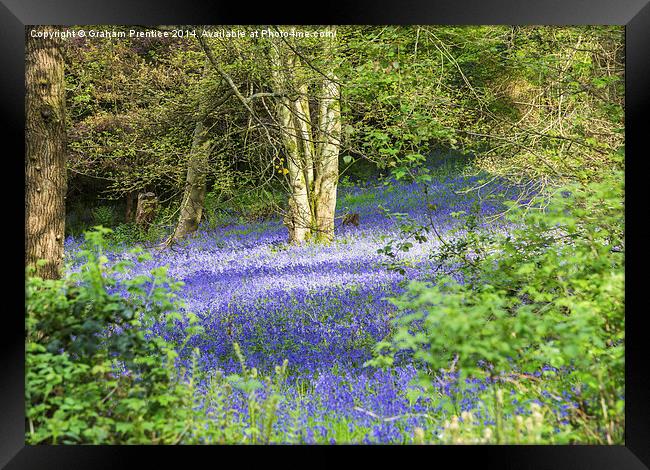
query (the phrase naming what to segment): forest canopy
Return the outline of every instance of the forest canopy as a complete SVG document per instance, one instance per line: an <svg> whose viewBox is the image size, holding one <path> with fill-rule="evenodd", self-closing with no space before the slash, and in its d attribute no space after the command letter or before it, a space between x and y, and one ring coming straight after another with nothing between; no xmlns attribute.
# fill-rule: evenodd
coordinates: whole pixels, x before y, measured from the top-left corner
<svg viewBox="0 0 650 470"><path fill-rule="evenodd" d="M282 66L302 82L288 86L305 88L313 119L317 121L318 82L330 69L339 79L341 102L341 138L339 156L361 165L346 165L345 173L354 179L359 170L364 177L401 166L406 157L427 149L457 150L466 155L482 155L476 161L491 172L515 179L597 178L598 169L612 167L614 156L623 143L622 31L614 27L561 28L555 27L337 27L337 49L326 50L321 40L291 38L278 44L299 60ZM286 152L281 141L281 124L276 116L270 40L261 40L267 28L237 27L240 32L263 31L259 38L218 38L206 44L219 61L221 71L213 69L199 42L191 36L125 40L77 38L65 42L67 60L66 93L69 104L67 126L69 139L70 205L81 195L123 202L139 192L154 191L163 201L180 204L198 115L207 122L209 147L206 179L207 191L214 188L223 199L234 184L241 189L264 188L290 193L289 182L278 165ZM234 90L246 97L248 105L239 100Z"/></svg>

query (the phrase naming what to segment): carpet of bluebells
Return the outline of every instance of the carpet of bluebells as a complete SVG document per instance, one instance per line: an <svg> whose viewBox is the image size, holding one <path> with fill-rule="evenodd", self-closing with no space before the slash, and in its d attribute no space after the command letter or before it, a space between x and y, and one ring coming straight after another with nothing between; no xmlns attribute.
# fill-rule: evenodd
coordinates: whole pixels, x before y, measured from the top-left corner
<svg viewBox="0 0 650 470"><path fill-rule="evenodd" d="M373 184L339 187L338 216L354 211L360 215L360 226L337 224L335 242L328 245L306 244L298 247L286 244L286 230L279 219L226 225L213 229L203 229L185 243L166 250L152 250L153 260L137 264L131 275L146 274L155 266L168 266L168 275L184 283L181 294L186 310L197 314L205 333L192 339L181 353L188 363L194 347L200 351L198 366L215 374L240 373L241 367L232 345L238 342L248 367L255 367L262 376L287 360L289 373L283 383L274 427L281 433L296 435L299 442L358 443L411 443L417 428L433 429L433 435L443 431L442 419L432 421L431 416L444 416L450 405L455 412L470 411L477 425L495 424L479 394L488 386L479 380L467 384L460 392L454 374L440 375L439 392L436 397L416 398L409 394L418 370L406 359L385 370L363 366L373 356L373 346L388 335L397 311L388 299L404 290L406 281L423 277L434 267L428 255L439 247L435 237L398 255L409 262L405 274L386 268L386 256L377 252L398 232L398 221L388 213L403 213L425 222L434 222L438 231L445 235L459 221L452 215L461 211L470 212L477 202L484 217L503 209L501 198L482 197L478 192L461 193L463 189L477 185L477 177L453 177L431 184L428 197L435 202L435 211L425 205L420 187L415 184ZM248 412L244 393L228 395L228 405L236 411L232 419L245 419ZM564 414L571 404L568 396L557 402L558 413ZM118 249L108 257L115 260L128 255ZM484 228L503 231L509 229L504 223ZM522 403L517 413L529 413L528 404ZM76 241L69 239L67 248L74 252ZM263 388L255 392L262 397L269 391ZM162 327L160 335L174 335ZM199 398L206 383L198 385Z"/></svg>

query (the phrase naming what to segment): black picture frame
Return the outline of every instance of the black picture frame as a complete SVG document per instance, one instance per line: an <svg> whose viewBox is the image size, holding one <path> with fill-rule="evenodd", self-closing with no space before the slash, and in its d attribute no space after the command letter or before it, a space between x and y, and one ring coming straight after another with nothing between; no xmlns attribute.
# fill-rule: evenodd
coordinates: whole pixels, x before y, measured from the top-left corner
<svg viewBox="0 0 650 470"><path fill-rule="evenodd" d="M271 2L264 5L242 2L204 2L163 0L113 1L67 0L0 0L0 82L0 103L6 136L0 149L9 149L8 143L15 143L14 151L6 150L4 164L7 172L0 181L17 183L17 187L2 183L5 204L1 212L6 231L17 234L4 251L5 271L16 284L16 291L4 283L1 331L3 335L0 383L0 468L121 468L130 464L139 465L135 456L147 458L147 467L168 461L173 451L143 446L25 446L24 438L24 299L15 292L23 292L24 256L20 249L20 222L25 216L19 196L24 169L20 155L24 153L24 51L25 25L40 24L332 24L539 24L568 25L595 24L626 25L626 241L628 253L626 271L626 426L624 446L421 446L408 448L409 462L417 460L430 466L445 465L464 466L470 457L479 468L520 469L650 469L650 381L644 360L650 350L642 324L645 311L641 291L644 281L642 268L647 266L642 227L647 212L642 182L645 137L650 135L649 120L644 119L650 100L650 0L494 0L490 1L472 0L441 1L407 0L391 2L364 1L353 4L312 3L312 10L307 3ZM182 451L186 464L205 456L215 465L226 465L224 450L207 447ZM311 448L298 460L293 456L306 450L295 447L286 452L290 460L277 463L310 465L316 456L313 450L330 452L328 447ZM230 457L239 456L230 465L246 465L252 453L247 449L233 446L226 450ZM395 446L355 448L362 454L384 456L387 448L393 451ZM262 453L275 453L275 449L263 448ZM443 464L443 457L455 464Z"/></svg>

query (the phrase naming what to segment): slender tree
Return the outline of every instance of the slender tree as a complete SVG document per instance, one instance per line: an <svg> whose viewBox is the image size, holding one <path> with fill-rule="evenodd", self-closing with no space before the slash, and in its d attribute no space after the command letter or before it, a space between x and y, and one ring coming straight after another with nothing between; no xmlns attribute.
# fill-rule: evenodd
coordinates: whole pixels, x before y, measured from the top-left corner
<svg viewBox="0 0 650 470"><path fill-rule="evenodd" d="M64 63L61 50L60 39L43 34L33 36L30 32L49 33L54 30L46 25L26 29L26 101L25 105L26 121L26 157L25 168L26 206L25 231L26 266L35 266L35 274L43 278L54 279L60 277L63 262L66 182L65 149L65 106Z"/></svg>
<svg viewBox="0 0 650 470"><path fill-rule="evenodd" d="M317 151L318 158L315 163L315 206L316 226L319 234L326 240L331 241L334 236L334 222L339 174L338 158L340 149L341 127L340 87L333 66L326 73L321 82L318 123L319 127ZM325 51L326 57L335 57L336 51L336 44L334 35L325 39Z"/></svg>
<svg viewBox="0 0 650 470"><path fill-rule="evenodd" d="M207 130L202 120L199 120L196 124L194 131L191 153L188 164L186 183L183 199L181 205L179 219L172 237L171 242L177 241L189 234L195 232L198 228L201 218L206 195L206 174L208 170L209 162L209 154L210 142L207 135Z"/></svg>

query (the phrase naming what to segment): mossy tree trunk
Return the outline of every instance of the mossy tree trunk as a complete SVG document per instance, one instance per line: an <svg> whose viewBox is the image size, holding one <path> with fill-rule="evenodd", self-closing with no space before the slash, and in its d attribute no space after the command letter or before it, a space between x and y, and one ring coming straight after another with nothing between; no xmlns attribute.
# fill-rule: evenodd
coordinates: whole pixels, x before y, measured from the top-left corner
<svg viewBox="0 0 650 470"><path fill-rule="evenodd" d="M134 197L134 193L133 191L129 191L126 195L125 221L127 223L131 223L134 219L134 203L133 205Z"/></svg>
<svg viewBox="0 0 650 470"><path fill-rule="evenodd" d="M65 104L64 65L59 38L32 38L29 27L26 31L26 68L25 135L26 139L25 186L26 197L25 204L25 236L26 266L35 266L35 274L43 278L52 279L60 278L62 272L64 248L66 177L65 138ZM44 31L52 31L52 27L44 26L32 28Z"/></svg>
<svg viewBox="0 0 650 470"><path fill-rule="evenodd" d="M198 229L201 219L207 190L206 183L206 178L209 162L209 152L211 143L208 138L208 133L203 121L199 120L195 127L190 157L188 164L186 180L183 199L181 205L179 219L171 240L172 242L177 241L196 231Z"/></svg>

